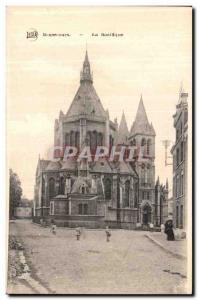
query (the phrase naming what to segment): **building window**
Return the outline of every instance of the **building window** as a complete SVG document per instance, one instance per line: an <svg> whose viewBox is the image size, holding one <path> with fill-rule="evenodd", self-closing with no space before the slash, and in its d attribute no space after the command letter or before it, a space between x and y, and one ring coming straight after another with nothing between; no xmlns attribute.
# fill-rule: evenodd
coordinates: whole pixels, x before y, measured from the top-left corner
<svg viewBox="0 0 198 300"><path fill-rule="evenodd" d="M87 132L86 141L87 146L91 146L91 132Z"/></svg>
<svg viewBox="0 0 198 300"><path fill-rule="evenodd" d="M50 178L49 181L49 198L53 198L55 195L55 179L54 178Z"/></svg>
<svg viewBox="0 0 198 300"><path fill-rule="evenodd" d="M143 138L141 142L141 145L142 147L146 145L146 140Z"/></svg>
<svg viewBox="0 0 198 300"><path fill-rule="evenodd" d="M82 194L85 194L85 186L82 186L81 190Z"/></svg>
<svg viewBox="0 0 198 300"><path fill-rule="evenodd" d="M150 192L147 192L147 200L151 199L150 198Z"/></svg>
<svg viewBox="0 0 198 300"><path fill-rule="evenodd" d="M113 139L111 134L109 137L109 143L110 151L113 145Z"/></svg>
<svg viewBox="0 0 198 300"><path fill-rule="evenodd" d="M136 146L136 139L134 138L131 142L131 146Z"/></svg>
<svg viewBox="0 0 198 300"><path fill-rule="evenodd" d="M54 215L54 201L51 201L50 204L50 215Z"/></svg>
<svg viewBox="0 0 198 300"><path fill-rule="evenodd" d="M183 195L184 191L184 183L183 176L184 178L183 174L183 170L181 173L180 183L181 185L181 195Z"/></svg>
<svg viewBox="0 0 198 300"><path fill-rule="evenodd" d="M130 191L130 182L128 179L125 183L125 207L129 207L129 203Z"/></svg>
<svg viewBox="0 0 198 300"><path fill-rule="evenodd" d="M69 146L70 142L70 136L67 132L65 135L65 146Z"/></svg>
<svg viewBox="0 0 198 300"><path fill-rule="evenodd" d="M179 175L177 175L176 178L176 198L178 198L180 194L180 190L179 192L180 189L179 182Z"/></svg>
<svg viewBox="0 0 198 300"><path fill-rule="evenodd" d="M65 182L64 177L61 177L60 180L59 193L59 194L64 195L65 193Z"/></svg>
<svg viewBox="0 0 198 300"><path fill-rule="evenodd" d="M84 204L84 210L83 214L86 215L88 215L88 204Z"/></svg>
<svg viewBox="0 0 198 300"><path fill-rule="evenodd" d="M182 141L180 146L181 158L181 162L182 162L184 158L183 155L184 151L183 153L184 145L183 141Z"/></svg>
<svg viewBox="0 0 198 300"><path fill-rule="evenodd" d="M138 192L139 188L138 183L135 183L134 186L134 191L135 195L134 198L135 196L134 201L134 208L137 208L138 204Z"/></svg>
<svg viewBox="0 0 198 300"><path fill-rule="evenodd" d="M72 131L70 133L70 146L75 146L75 133L76 132Z"/></svg>
<svg viewBox="0 0 198 300"><path fill-rule="evenodd" d="M176 206L176 228L180 227L179 226L179 206Z"/></svg>
<svg viewBox="0 0 198 300"><path fill-rule="evenodd" d="M106 200L110 200L111 198L111 181L108 177L105 181L105 198Z"/></svg>
<svg viewBox="0 0 198 300"><path fill-rule="evenodd" d="M183 205L181 205L180 208L180 227L182 230L183 226Z"/></svg>
<svg viewBox="0 0 198 300"><path fill-rule="evenodd" d="M98 136L98 146L102 146L103 144L103 137L102 133L99 133Z"/></svg>
<svg viewBox="0 0 198 300"><path fill-rule="evenodd" d="M88 204L82 204L82 203L78 205L78 209L79 215L88 215Z"/></svg>
<svg viewBox="0 0 198 300"><path fill-rule="evenodd" d="M79 209L79 214L82 215L83 213L82 214L83 211L83 207L82 209L83 205L84 204L80 204L78 205Z"/></svg>
<svg viewBox="0 0 198 300"><path fill-rule="evenodd" d="M179 164L179 147L176 151L176 163L178 167Z"/></svg>
<svg viewBox="0 0 198 300"><path fill-rule="evenodd" d="M180 130L180 134L182 135L183 130L182 123L181 121Z"/></svg>
<svg viewBox="0 0 198 300"><path fill-rule="evenodd" d="M151 141L150 139L148 140L147 141L147 155L150 155L150 151Z"/></svg>
<svg viewBox="0 0 198 300"><path fill-rule="evenodd" d="M97 133L98 132L94 131L91 133L91 137L90 146L92 151L95 151L97 146Z"/></svg>
<svg viewBox="0 0 198 300"><path fill-rule="evenodd" d="M75 135L75 147L77 147L78 149L80 141L80 136L79 132L76 132Z"/></svg>

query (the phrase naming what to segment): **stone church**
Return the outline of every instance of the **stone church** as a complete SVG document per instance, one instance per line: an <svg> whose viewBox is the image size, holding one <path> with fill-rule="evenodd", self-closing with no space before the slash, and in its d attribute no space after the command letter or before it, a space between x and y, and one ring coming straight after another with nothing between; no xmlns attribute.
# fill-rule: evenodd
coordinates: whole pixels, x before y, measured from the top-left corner
<svg viewBox="0 0 198 300"><path fill-rule="evenodd" d="M43 219L50 223L52 219L58 226L100 228L107 226L111 228L123 228L132 229L147 226L151 223L155 226L159 226L165 221L168 214L168 183L164 186L159 184L159 178L155 184L155 131L151 122L149 123L143 102L142 95L140 100L135 120L129 132L124 113L119 126L116 118L114 121L110 120L108 110L104 110L102 103L95 90L87 50L80 76L80 85L66 115L60 110L59 118L55 120L54 131L54 159L46 160L39 158L36 173L33 221L38 222ZM123 160L114 159L110 162L108 155L97 160L89 161L85 159L79 161L74 157L64 159L64 150L67 146L74 147L80 151L85 146L89 146L93 157L98 146L109 148L109 154L115 145L117 153L122 147L126 147L126 152ZM133 160L126 160L127 149L134 146Z"/></svg>

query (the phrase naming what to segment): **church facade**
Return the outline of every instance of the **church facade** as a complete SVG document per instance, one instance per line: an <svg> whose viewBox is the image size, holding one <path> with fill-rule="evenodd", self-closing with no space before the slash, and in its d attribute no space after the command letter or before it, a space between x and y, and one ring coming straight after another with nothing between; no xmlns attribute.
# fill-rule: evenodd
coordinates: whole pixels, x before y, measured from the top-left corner
<svg viewBox="0 0 198 300"><path fill-rule="evenodd" d="M74 227L79 226L94 228L103 228L107 225L112 228L123 228L132 229L143 226L147 226L151 223L155 226L160 226L166 219L168 215L168 183L164 186L159 184L159 179L155 183L155 131L152 124L148 120L143 101L141 96L136 117L129 132L124 113L119 126L116 119L110 121L108 110L105 111L93 85L93 78L87 51L80 76L80 85L67 113L60 111L59 118L55 120L54 131L54 144L53 159L47 160L39 158L36 172L33 221L38 222L43 219L50 223L52 219L60 226ZM87 146L90 150L91 159L83 158L79 160L78 155ZM94 158L98 149L108 149L108 153L94 160ZM67 160L64 156L66 149L75 150L75 155L68 155ZM118 159L124 148L123 160ZM130 149L133 149L132 159L129 159ZM115 155L113 159L109 159L111 152Z"/></svg>

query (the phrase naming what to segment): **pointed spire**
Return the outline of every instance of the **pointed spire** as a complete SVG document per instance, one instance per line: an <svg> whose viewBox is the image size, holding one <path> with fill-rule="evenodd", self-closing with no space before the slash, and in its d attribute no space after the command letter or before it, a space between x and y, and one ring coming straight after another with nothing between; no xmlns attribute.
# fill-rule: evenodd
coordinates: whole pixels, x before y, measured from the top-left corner
<svg viewBox="0 0 198 300"><path fill-rule="evenodd" d="M138 134L144 134L155 135L155 132L153 126L149 124L148 118L146 112L143 101L142 93L140 99L140 100L134 123L133 124L131 130L131 135Z"/></svg>
<svg viewBox="0 0 198 300"><path fill-rule="evenodd" d="M124 112L123 110L122 116L119 127L118 131L117 140L117 144L127 144L129 133L129 132L125 116Z"/></svg>
<svg viewBox="0 0 198 300"><path fill-rule="evenodd" d="M93 81L90 67L90 63L88 57L88 53L86 49L85 58L83 64L83 68L80 75L80 83L86 82L90 82L92 83Z"/></svg>

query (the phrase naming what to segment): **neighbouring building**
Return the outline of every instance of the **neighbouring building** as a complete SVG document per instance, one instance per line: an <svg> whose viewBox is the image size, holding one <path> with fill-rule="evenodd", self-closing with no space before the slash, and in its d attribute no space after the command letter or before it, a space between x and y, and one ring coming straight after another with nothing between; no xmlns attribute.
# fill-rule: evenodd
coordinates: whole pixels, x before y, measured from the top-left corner
<svg viewBox="0 0 198 300"><path fill-rule="evenodd" d="M152 125L148 120L143 102L141 97L135 120L129 132L124 113L119 126L116 120L110 120L108 110L105 111L93 85L93 78L87 52L80 75L80 85L67 113L60 111L59 118L55 120L54 135L55 158L62 158L58 161L39 159L36 172L34 207L34 219L37 223L43 217L48 221L54 219L59 226L70 226L103 227L107 225L111 227L132 229L137 226L152 223L156 226L160 225L166 217L168 193L168 188L159 184L159 180L155 184L155 131ZM70 146L76 147L80 152L85 146L89 146L93 157L98 146L106 146L111 151L116 144L116 152L123 147L135 146L134 159L132 163L126 160L120 161L110 161L106 158L102 158L97 161L82 160L78 161L74 158L63 160L64 151L60 150ZM142 159L137 159L141 151Z"/></svg>
<svg viewBox="0 0 198 300"><path fill-rule="evenodd" d="M173 220L175 228L186 228L187 204L187 175L188 153L188 102L187 104L188 93L181 90L179 94L179 102L176 107L176 113L173 115L175 132L175 142L171 150L173 158Z"/></svg>

